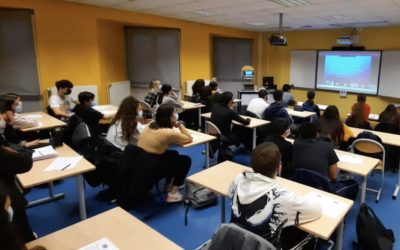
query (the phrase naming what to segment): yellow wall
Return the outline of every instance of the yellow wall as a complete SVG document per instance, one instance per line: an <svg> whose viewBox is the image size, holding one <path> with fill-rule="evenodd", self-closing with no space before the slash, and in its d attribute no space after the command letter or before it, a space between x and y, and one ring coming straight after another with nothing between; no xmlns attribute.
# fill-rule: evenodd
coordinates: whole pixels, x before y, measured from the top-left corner
<svg viewBox="0 0 400 250"><path fill-rule="evenodd" d="M33 9L35 13L35 25L37 53L42 94L44 94L46 88L53 86L55 81L64 78L80 85L95 84L99 86L100 103L105 103L107 99L106 94L106 85L111 82L124 80L128 79L126 70L124 25L177 28L181 30L181 84L190 79L203 78L208 78L212 77L211 50L211 36L218 36L254 39L254 66L257 67L257 33L246 31L196 23L148 15L106 8L84 5L56 0L0 0L0 7L24 8Z"/></svg>
<svg viewBox="0 0 400 250"><path fill-rule="evenodd" d="M340 36L350 34L351 29L333 29L331 30L321 30L301 31L285 32L285 35L288 39L288 46L284 47L278 46L270 46L268 41L269 33L264 33L263 61L262 70L264 76L274 76L274 80L280 87L285 83L289 83L290 79L290 50L302 50L329 49L333 46L336 46L336 39ZM358 32L360 39L360 44L364 46L368 50L400 50L400 27L391 27L389 28L365 28ZM352 94L348 94L347 98L340 98L338 92L316 91L316 103L325 104L330 104L338 106L342 117L350 111L350 107L356 100L356 96ZM372 113L380 113L386 106L389 102L400 102L398 99L371 96L367 98L367 102L371 105ZM306 90L291 90L297 100L305 101L306 97Z"/></svg>

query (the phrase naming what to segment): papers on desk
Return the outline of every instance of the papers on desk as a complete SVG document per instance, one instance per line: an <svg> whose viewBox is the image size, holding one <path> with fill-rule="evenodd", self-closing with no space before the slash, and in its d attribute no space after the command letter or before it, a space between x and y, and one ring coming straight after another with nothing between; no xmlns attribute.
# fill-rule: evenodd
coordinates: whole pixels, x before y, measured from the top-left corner
<svg viewBox="0 0 400 250"><path fill-rule="evenodd" d="M78 249L79 250L120 250L107 238L105 237L101 239L88 245Z"/></svg>
<svg viewBox="0 0 400 250"><path fill-rule="evenodd" d="M34 161L41 160L45 159L52 158L56 157L58 154L54 149L52 146L46 146L40 148L34 149L34 153L32 155L32 160Z"/></svg>
<svg viewBox="0 0 400 250"><path fill-rule="evenodd" d="M82 156L76 156L74 157L59 157L54 160L48 167L43 170L45 171L62 171L73 168L77 163L81 160Z"/></svg>
<svg viewBox="0 0 400 250"><path fill-rule="evenodd" d="M195 141L199 140L199 136L198 136L194 134L190 134L192 138L193 141Z"/></svg>
<svg viewBox="0 0 400 250"><path fill-rule="evenodd" d="M323 214L324 215L333 218L337 218L340 214L346 207L347 206L343 203L327 196L321 194L317 192L310 192L304 197L306 198L313 202L318 203L322 206Z"/></svg>
<svg viewBox="0 0 400 250"><path fill-rule="evenodd" d="M23 119L37 120L42 118L44 117L40 114L22 114L21 117L25 118Z"/></svg>
<svg viewBox="0 0 400 250"><path fill-rule="evenodd" d="M340 161L341 162L353 164L356 164L361 165L363 161L362 157L357 155L353 155L343 154L338 156Z"/></svg>

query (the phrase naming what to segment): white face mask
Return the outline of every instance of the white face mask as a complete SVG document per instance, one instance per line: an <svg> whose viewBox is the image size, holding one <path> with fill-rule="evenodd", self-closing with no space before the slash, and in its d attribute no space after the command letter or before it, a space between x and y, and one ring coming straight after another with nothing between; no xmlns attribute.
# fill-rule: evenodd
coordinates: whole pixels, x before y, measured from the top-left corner
<svg viewBox="0 0 400 250"><path fill-rule="evenodd" d="M141 110L139 111L138 112L138 117L141 118L143 117L143 111Z"/></svg>
<svg viewBox="0 0 400 250"><path fill-rule="evenodd" d="M174 115L176 119L177 122L179 120L179 116L178 113L175 112Z"/></svg>
<svg viewBox="0 0 400 250"><path fill-rule="evenodd" d="M17 106L16 105L15 112L17 113L21 113L23 108L23 105L21 100Z"/></svg>
<svg viewBox="0 0 400 250"><path fill-rule="evenodd" d="M96 106L97 106L97 103L94 99L91 103L91 107Z"/></svg>
<svg viewBox="0 0 400 250"><path fill-rule="evenodd" d="M9 218L9 222L11 222L13 219L14 212L12 207L10 205L6 210L8 214Z"/></svg>

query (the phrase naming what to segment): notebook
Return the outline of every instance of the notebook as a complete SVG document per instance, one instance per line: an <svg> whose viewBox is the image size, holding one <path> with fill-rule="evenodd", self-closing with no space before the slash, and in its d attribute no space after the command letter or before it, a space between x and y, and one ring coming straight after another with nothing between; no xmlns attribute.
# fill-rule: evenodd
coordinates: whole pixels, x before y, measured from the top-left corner
<svg viewBox="0 0 400 250"><path fill-rule="evenodd" d="M33 152L32 157L33 161L41 160L51 158L57 157L58 155L58 154L54 149L52 146L44 146L46 147L42 147L34 149L33 148L34 154Z"/></svg>

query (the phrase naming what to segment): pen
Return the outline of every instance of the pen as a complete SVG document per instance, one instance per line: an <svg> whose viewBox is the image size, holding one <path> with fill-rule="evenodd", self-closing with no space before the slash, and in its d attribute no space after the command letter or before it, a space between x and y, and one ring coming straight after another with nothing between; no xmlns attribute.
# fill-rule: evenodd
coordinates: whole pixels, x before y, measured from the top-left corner
<svg viewBox="0 0 400 250"><path fill-rule="evenodd" d="M66 166L61 169L61 171L62 171L69 167L71 164L67 164Z"/></svg>
<svg viewBox="0 0 400 250"><path fill-rule="evenodd" d="M43 155L39 149L38 152L42 157Z"/></svg>

